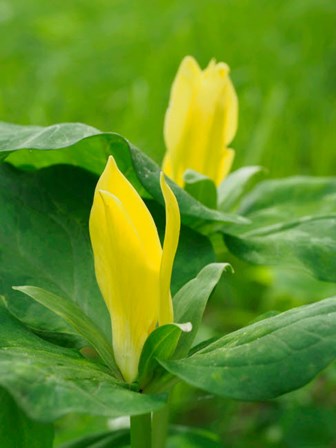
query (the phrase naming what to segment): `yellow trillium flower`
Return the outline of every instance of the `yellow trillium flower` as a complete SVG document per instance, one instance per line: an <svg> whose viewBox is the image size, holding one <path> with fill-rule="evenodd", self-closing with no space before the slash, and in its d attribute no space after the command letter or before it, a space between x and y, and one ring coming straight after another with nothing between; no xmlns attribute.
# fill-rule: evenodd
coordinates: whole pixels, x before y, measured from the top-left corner
<svg viewBox="0 0 336 448"><path fill-rule="evenodd" d="M144 202L131 184L119 170L114 158L110 155L107 165L96 186L89 224L91 241L93 250L96 276L100 290L105 301L111 317L113 345L116 362L126 382L132 382L137 376L139 359L146 338L157 326L173 322L173 311L170 290L170 284L173 262L178 242L180 227L180 215L177 200L165 180L162 172L160 182L166 208L166 229L164 243L162 248L154 221Z"/></svg>
<svg viewBox="0 0 336 448"><path fill-rule="evenodd" d="M167 149L163 164L163 171L180 186L184 186L183 175L187 169L192 169L210 178L218 185L230 171L234 156L234 151L227 147L234 137L237 128L238 114L238 100L232 83L229 76L229 68L227 64L211 60L207 68L203 72L193 57L187 56L182 61L172 86L169 105L166 113L164 127L164 137Z"/></svg>

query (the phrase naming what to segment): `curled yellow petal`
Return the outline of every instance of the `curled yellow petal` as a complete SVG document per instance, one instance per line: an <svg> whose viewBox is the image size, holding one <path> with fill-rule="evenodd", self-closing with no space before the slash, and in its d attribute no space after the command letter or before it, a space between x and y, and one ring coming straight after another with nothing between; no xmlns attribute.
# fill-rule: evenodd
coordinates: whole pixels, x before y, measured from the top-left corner
<svg viewBox="0 0 336 448"><path fill-rule="evenodd" d="M160 274L160 281L161 293L159 311L159 326L173 322L173 310L170 289L171 278L174 259L178 244L180 229L180 214L178 204L175 196L165 180L164 174L161 171L160 179L160 183L165 203L166 223Z"/></svg>
<svg viewBox="0 0 336 448"><path fill-rule="evenodd" d="M172 86L169 106L165 115L164 135L167 151L163 164L163 171L180 186L184 185L183 176L186 169L192 169L209 177L219 184L230 169L230 165L223 166L223 152L234 137L237 128L238 108L237 96L229 76L229 68L226 64L221 62L217 64L213 59L205 70L201 70L194 58L187 56L182 62ZM218 174L218 165L223 167L223 174ZM228 162L232 162L232 158L227 158Z"/></svg>
<svg viewBox="0 0 336 448"><path fill-rule="evenodd" d="M127 382L134 381L138 373L138 364L143 346L149 334L159 325L174 322L170 292L170 284L173 262L178 242L180 223L180 215L176 199L161 174L161 187L166 206L166 230L163 251L154 221L145 204L135 189L119 170L114 159L110 157L96 187L89 225L97 281L111 317L113 346L115 358L122 375Z"/></svg>

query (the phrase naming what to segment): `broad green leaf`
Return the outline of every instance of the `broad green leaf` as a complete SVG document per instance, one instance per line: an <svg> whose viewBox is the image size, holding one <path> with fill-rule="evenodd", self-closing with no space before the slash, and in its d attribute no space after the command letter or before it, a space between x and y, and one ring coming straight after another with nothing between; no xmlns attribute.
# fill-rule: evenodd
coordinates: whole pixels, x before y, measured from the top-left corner
<svg viewBox="0 0 336 448"><path fill-rule="evenodd" d="M225 241L230 251L235 255L250 263L264 265L281 265L287 268L294 268L301 269L322 280L327 281L336 281L336 214L332 216L324 216L312 218L304 218L291 222L275 225L266 226L243 233L239 236L225 235Z"/></svg>
<svg viewBox="0 0 336 448"><path fill-rule="evenodd" d="M53 439L54 433L52 424L41 423L33 420L26 415L17 405L13 399L7 391L1 388L0 389L0 446L4 448L52 448L53 444Z"/></svg>
<svg viewBox="0 0 336 448"><path fill-rule="evenodd" d="M21 172L6 164L0 167L0 199L1 219L0 242L1 251L0 268L0 294L5 296L10 310L21 320L41 331L74 332L62 319L18 292L12 290L12 286L30 284L42 288L76 303L79 308L96 323L109 339L111 331L109 315L98 288L94 272L92 255L88 231L88 222L93 193L97 178L84 170L67 166L58 166L31 172Z"/></svg>
<svg viewBox="0 0 336 448"><path fill-rule="evenodd" d="M175 324L169 324L158 327L150 334L146 341L141 354L139 365L139 376L137 381L141 390L147 389L146 386L160 376L160 374L163 370L161 366L158 362L160 360L169 360L174 354L180 337L183 332L187 333L191 331L191 324L185 324L181 325Z"/></svg>
<svg viewBox="0 0 336 448"><path fill-rule="evenodd" d="M175 356L182 357L187 354L197 334L207 302L213 290L217 284L223 272L232 267L225 263L214 263L207 266L199 273L197 277L187 283L174 297L173 303L174 305L174 318L176 322L191 322L192 326L191 332L182 334L179 343Z"/></svg>
<svg viewBox="0 0 336 448"><path fill-rule="evenodd" d="M51 421L71 412L112 417L140 414L156 410L164 405L164 397L137 393L130 390L116 381L105 367L85 359L75 350L58 347L39 338L26 329L20 322L10 315L4 307L0 306L0 385L10 393L21 408L32 418L44 421Z"/></svg>
<svg viewBox="0 0 336 448"><path fill-rule="evenodd" d="M111 343L105 338L104 334L100 331L98 326L94 324L90 318L84 314L81 310L75 303L37 287L31 286L12 287L12 288L27 295L59 316L63 319L91 344L111 371L117 378L122 379L118 368L115 363L114 356Z"/></svg>
<svg viewBox="0 0 336 448"><path fill-rule="evenodd" d="M275 180L262 182L249 194L242 201L239 212L250 220L250 224L243 226L232 226L225 240L229 250L238 257L255 264L281 265L290 268L300 268L322 280L336 282L336 178L321 178L295 177L282 180Z"/></svg>
<svg viewBox="0 0 336 448"><path fill-rule="evenodd" d="M121 170L142 194L145 190L155 199L163 203L159 180L160 167L138 149L118 134L101 132L94 128L80 123L71 123L57 124L49 127L21 126L5 123L0 123L0 153L5 153L13 164L42 167L58 163L69 163L86 168L98 174L102 172L109 154L113 154ZM178 200L183 222L192 227L196 227L202 225L204 221L224 224L234 222L245 223L244 219L236 215L219 212L206 207L172 182L169 182ZM17 150L30 149L37 151L26 151L18 153Z"/></svg>
<svg viewBox="0 0 336 448"><path fill-rule="evenodd" d="M230 211L237 203L242 196L255 180L265 169L260 166L247 166L249 167L244 167L237 170L228 175L220 185L217 192L218 194L218 209L225 211Z"/></svg>
<svg viewBox="0 0 336 448"><path fill-rule="evenodd" d="M223 337L197 352L189 358L180 360L160 361L163 366L170 372L190 384L217 395L243 400L261 400L270 399L303 386L310 381L323 369L336 358L336 298L331 298L309 305L299 307L270 318L263 320Z"/></svg>
<svg viewBox="0 0 336 448"><path fill-rule="evenodd" d="M204 175L192 170L187 170L184 175L184 179L185 183L184 189L192 196L200 202L212 209L217 209L217 190L213 180Z"/></svg>
<svg viewBox="0 0 336 448"><path fill-rule="evenodd" d="M331 177L327 178L319 177L296 176L283 179L269 180L261 182L248 194L243 199L240 205L239 213L250 218L254 221L265 221L265 225L273 224L306 216L322 216L336 212L336 178Z"/></svg>
<svg viewBox="0 0 336 448"><path fill-rule="evenodd" d="M49 310L46 308L38 306L30 306L26 299L21 304L19 300L13 305L13 300L9 299L9 304L4 296L0 296L0 298L7 309L15 316L25 322L27 327L36 335L46 340L61 346L80 349L87 346L87 341L80 336L75 330L68 325L55 314L51 314Z"/></svg>

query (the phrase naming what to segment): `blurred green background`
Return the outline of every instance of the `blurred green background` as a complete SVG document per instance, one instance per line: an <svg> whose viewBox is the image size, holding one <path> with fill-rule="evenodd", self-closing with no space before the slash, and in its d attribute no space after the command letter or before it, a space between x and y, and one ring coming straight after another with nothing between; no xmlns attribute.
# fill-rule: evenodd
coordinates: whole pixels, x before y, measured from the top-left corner
<svg viewBox="0 0 336 448"><path fill-rule="evenodd" d="M240 102L239 131L232 145L236 150L235 168L249 164L260 164L268 168L270 178L299 174L334 175L336 171L336 159L334 150L336 113L336 2L332 0L184 0L128 0L67 0L0 0L0 120L24 124L47 125L66 121L87 123L102 130L119 132L160 163L164 152L162 125L171 83L181 59L187 54L195 55L203 68L212 57L228 62ZM172 417L174 422L204 427L220 433L225 446L235 448L248 447L336 447L336 431L333 424L336 418L335 397L336 374L332 366L313 384L304 389L270 403L244 404L212 398L181 385L175 392ZM208 336L232 330L253 320L255 316L272 309L281 310L336 294L336 285L321 283L291 272L250 267L230 257L237 273L234 277L223 279L209 307L203 332ZM57 443L93 429L105 429L107 424L104 419L71 416L58 422Z"/></svg>
<svg viewBox="0 0 336 448"><path fill-rule="evenodd" d="M204 1L180 0L137 1L107 0L56 0L0 0L0 83L0 120L20 123L45 125L65 121L82 121L103 130L120 132L160 162L163 154L162 123L168 100L170 85L181 59L187 54L193 54L204 67L212 57L225 61L231 66L232 75L240 100L240 130L233 144L237 152L236 166L259 163L268 167L273 177L301 173L325 175L336 172L336 159L333 155L334 135L333 123L336 119L336 45L335 32L336 4L334 0L211 0Z"/></svg>

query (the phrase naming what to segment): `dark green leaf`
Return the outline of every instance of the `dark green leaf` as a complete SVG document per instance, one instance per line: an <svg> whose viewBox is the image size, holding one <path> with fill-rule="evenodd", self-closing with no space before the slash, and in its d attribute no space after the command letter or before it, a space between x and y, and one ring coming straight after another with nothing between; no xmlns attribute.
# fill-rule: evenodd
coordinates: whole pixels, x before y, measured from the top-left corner
<svg viewBox="0 0 336 448"><path fill-rule="evenodd" d="M255 264L281 265L291 268L300 268L322 280L336 282L336 178L321 178L295 177L282 180L276 180L261 182L243 201L239 211L252 222L248 225L231 227L229 234L224 238L230 251L238 257Z"/></svg>
<svg viewBox="0 0 336 448"><path fill-rule="evenodd" d="M101 357L102 359L116 377L120 379L122 378L118 368L115 363L112 346L99 329L99 327L93 323L89 317L85 315L75 303L37 287L31 286L12 287L12 288L22 292L49 309L63 319L79 333L84 338L88 341Z"/></svg>
<svg viewBox="0 0 336 448"><path fill-rule="evenodd" d="M330 298L313 304L296 308L278 315L258 322L226 336L212 343L189 358L180 360L163 361L159 362L169 371L190 384L221 396L244 400L261 400L274 398L282 394L301 387L310 381L323 369L336 358L336 298Z"/></svg>
<svg viewBox="0 0 336 448"><path fill-rule="evenodd" d="M185 186L184 189L192 196L200 202L212 209L217 209L217 191L216 186L213 181L209 178L199 173L192 170L187 170L184 175Z"/></svg>
<svg viewBox="0 0 336 448"><path fill-rule="evenodd" d="M224 263L216 263L206 266L198 275L198 276L189 282L175 295L173 300L175 321L178 322L191 322L192 326L192 332L182 334L180 340L175 356L178 357L182 357L187 354L197 334L207 302L213 290L217 284L223 272L231 266L225 263Z"/></svg>
<svg viewBox="0 0 336 448"><path fill-rule="evenodd" d="M99 326L107 338L111 337L110 319L104 302L99 292L94 273L93 260L88 232L88 222L93 193L97 177L81 169L67 166L56 166L33 172L21 172L7 165L1 165L0 170L0 198L1 220L0 243L1 250L0 263L0 293L6 297L9 309L19 318L40 331L73 333L72 329L58 316L19 293L12 290L13 285L32 284L72 301Z"/></svg>
<svg viewBox="0 0 336 448"><path fill-rule="evenodd" d="M330 281L336 281L336 215L303 219L282 224L266 226L241 234L241 236L225 235L225 241L230 251L235 255L250 263L264 265L281 265L287 268L294 268L301 269L315 276L321 280Z"/></svg>
<svg viewBox="0 0 336 448"><path fill-rule="evenodd" d="M53 444L53 435L54 437L53 425L38 422L31 419L18 407L12 397L4 389L0 388L0 446L4 448L52 448Z"/></svg>
<svg viewBox="0 0 336 448"><path fill-rule="evenodd" d="M114 155L119 167L140 192L144 189L155 199L163 203L159 180L160 168L148 157L119 135L112 133L103 133L92 127L78 123L67 123L54 125L46 128L33 126L21 126L5 123L0 123L0 152L13 153L8 159L14 164L41 167L64 162L84 167L98 174L102 172L109 154ZM235 222L244 223L244 219L232 214L226 214L206 207L176 185L169 182L178 200L182 217L184 223L192 227L200 226L205 222L216 222L222 224ZM21 149L34 149L38 151L28 151L17 153ZM44 150L61 150L47 152Z"/></svg>
<svg viewBox="0 0 336 448"><path fill-rule="evenodd" d="M5 308L0 306L0 384L8 390L18 404L30 417L43 421L50 421L71 412L112 417L141 414L158 409L164 405L164 396L140 394L133 392L120 384L109 374L107 369L80 356L78 352L51 344L39 338L27 330L21 323L11 316Z"/></svg>

